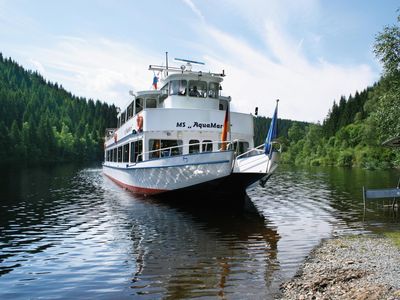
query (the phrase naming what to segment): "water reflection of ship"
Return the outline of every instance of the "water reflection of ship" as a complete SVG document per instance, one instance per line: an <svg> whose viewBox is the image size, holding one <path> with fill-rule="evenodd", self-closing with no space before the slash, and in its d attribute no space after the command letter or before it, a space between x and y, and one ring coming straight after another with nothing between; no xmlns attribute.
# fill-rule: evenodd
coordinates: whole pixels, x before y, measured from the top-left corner
<svg viewBox="0 0 400 300"><path fill-rule="evenodd" d="M203 207L186 206L181 203L162 203L163 209L158 206L157 213L157 222L151 222L154 228L137 223L132 228L133 253L136 258L136 269L132 279L132 288L139 294L160 294L167 298L208 297L225 296L236 292L262 296L267 292L272 280L272 274L280 267L277 258L277 245L279 238L277 231L257 212L234 208L223 208L208 210Z"/></svg>

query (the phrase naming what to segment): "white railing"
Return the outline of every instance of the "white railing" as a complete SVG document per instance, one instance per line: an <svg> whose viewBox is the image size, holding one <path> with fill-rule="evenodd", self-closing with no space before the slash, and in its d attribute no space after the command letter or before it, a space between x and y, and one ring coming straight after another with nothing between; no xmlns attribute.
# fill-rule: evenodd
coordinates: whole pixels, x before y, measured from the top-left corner
<svg viewBox="0 0 400 300"><path fill-rule="evenodd" d="M247 157L255 155L263 154L264 152L263 148L265 147L265 144L261 144L255 148L253 148L237 156L236 159L238 159L242 157ZM270 153L268 154L271 154L275 145L279 146L279 148L275 150L278 151L280 153L282 150L282 145L278 142L272 142L271 145ZM251 155L249 154L253 152L255 152L256 153Z"/></svg>
<svg viewBox="0 0 400 300"><path fill-rule="evenodd" d="M199 150L188 154L211 152L216 152L225 151L220 148L216 151L209 151L205 150L200 152L200 147L203 146L207 147L210 145L227 143L226 150L231 150L233 142L210 141L212 142L195 143L189 144L185 144L169 147L162 148L154 150L148 151L142 153L137 156L137 161L144 161L145 159L148 160L161 158L174 156L183 154L183 148L188 147L199 146Z"/></svg>

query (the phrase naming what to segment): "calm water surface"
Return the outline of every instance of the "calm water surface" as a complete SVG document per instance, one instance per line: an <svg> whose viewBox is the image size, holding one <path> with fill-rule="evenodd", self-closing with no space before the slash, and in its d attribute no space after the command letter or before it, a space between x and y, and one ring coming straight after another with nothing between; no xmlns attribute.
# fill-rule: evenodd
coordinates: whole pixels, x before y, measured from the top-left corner
<svg viewBox="0 0 400 300"><path fill-rule="evenodd" d="M137 197L119 187L102 175L101 166L87 167L65 165L54 167L28 168L3 168L0 180L0 299L70 299L74 298L117 299L172 299L185 298L270 299L279 294L279 284L293 276L308 252L325 238L340 234L400 229L400 219L397 213L372 203L364 215L361 191L362 184L371 187L394 187L397 183L400 171L373 171L342 169L297 169L281 167L264 188L258 186L248 191L251 201L247 209L215 206L212 198L207 205L195 206L189 205L191 199L185 199L186 203Z"/></svg>

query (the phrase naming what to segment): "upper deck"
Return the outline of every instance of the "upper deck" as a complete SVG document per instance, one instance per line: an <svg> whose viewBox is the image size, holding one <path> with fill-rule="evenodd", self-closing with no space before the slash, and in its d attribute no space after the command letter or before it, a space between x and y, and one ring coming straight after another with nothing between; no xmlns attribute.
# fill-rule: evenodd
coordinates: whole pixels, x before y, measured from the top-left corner
<svg viewBox="0 0 400 300"><path fill-rule="evenodd" d="M138 114L145 109L161 108L213 110L221 110L225 111L230 101L230 97L225 97L221 95L221 83L225 74L207 73L200 71L193 71L183 68L168 68L156 66L150 66L149 69L160 72L165 78L161 79L161 87L158 91L156 83L154 90L142 91L137 93L132 101L122 109L118 115L118 128L130 119Z"/></svg>

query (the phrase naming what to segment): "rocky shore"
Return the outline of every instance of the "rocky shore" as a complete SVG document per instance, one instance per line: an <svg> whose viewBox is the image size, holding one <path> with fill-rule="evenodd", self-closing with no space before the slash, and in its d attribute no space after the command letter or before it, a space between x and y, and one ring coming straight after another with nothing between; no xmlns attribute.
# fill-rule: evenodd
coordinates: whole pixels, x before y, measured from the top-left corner
<svg viewBox="0 0 400 300"><path fill-rule="evenodd" d="M348 236L323 241L320 246L314 249L294 278L281 285L282 299L400 299L400 249L394 246L389 239L377 236Z"/></svg>

